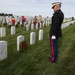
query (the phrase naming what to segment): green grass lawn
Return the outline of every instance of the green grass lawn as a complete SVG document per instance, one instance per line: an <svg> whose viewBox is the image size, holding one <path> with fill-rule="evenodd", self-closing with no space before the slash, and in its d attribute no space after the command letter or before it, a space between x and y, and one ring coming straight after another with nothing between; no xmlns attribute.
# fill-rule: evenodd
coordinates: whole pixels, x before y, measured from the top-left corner
<svg viewBox="0 0 75 75"><path fill-rule="evenodd" d="M38 40L39 29L35 30L32 31L36 32L36 43L33 45L28 44L30 43L30 32L33 32L31 31L26 32L24 27L20 27L15 30L17 30L15 35L10 35L10 30L11 29L7 28L7 36L2 38L0 38L0 40L4 40L8 42L8 58L0 62L0 75L75 75L75 24L73 25L72 25L64 29L63 30L63 36L60 38L59 43L59 52L58 59L57 63L51 63L48 61L48 57L52 56L51 55L51 51L49 43L49 29L50 29L49 27L43 28L44 32L44 39L41 41ZM21 35L25 36L25 40L27 44L27 50L26 50L23 52L17 52L17 51L16 47L17 48L16 44L17 46L16 40L17 42L17 36L18 36Z"/></svg>

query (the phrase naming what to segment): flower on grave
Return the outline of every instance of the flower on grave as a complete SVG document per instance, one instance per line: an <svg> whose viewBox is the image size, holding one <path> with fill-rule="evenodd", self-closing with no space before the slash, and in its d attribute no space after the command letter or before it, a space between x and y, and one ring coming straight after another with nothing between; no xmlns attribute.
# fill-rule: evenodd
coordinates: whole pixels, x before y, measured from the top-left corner
<svg viewBox="0 0 75 75"><path fill-rule="evenodd" d="M27 49L27 46L24 40L23 42L21 42L20 46L20 50L23 51Z"/></svg>

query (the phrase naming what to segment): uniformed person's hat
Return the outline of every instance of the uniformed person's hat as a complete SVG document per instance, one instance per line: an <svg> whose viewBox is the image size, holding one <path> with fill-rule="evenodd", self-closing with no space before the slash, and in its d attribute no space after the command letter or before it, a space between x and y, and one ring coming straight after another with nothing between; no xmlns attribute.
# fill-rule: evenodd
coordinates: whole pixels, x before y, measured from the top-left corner
<svg viewBox="0 0 75 75"><path fill-rule="evenodd" d="M61 6L62 2L56 2L52 3L52 8L53 10L54 6L59 5Z"/></svg>

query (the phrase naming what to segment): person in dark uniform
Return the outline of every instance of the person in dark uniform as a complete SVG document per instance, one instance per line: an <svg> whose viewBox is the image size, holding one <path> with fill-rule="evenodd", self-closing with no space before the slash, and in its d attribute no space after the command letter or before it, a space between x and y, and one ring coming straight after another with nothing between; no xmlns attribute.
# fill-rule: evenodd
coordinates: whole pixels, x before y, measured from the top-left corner
<svg viewBox="0 0 75 75"><path fill-rule="evenodd" d="M64 16L63 12L61 10L61 4L63 3L59 2L54 2L56 3L52 3L52 8L54 11L54 13L52 17L52 21L50 29L50 39L51 51L51 55L50 62L55 63L57 61L58 51L58 42L59 38L63 35L62 34L61 26L63 22Z"/></svg>

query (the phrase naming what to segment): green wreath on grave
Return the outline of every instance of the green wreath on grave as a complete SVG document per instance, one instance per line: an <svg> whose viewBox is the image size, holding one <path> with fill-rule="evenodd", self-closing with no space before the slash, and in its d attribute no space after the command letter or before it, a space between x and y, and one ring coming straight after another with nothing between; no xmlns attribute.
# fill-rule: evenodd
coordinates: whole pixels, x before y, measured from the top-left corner
<svg viewBox="0 0 75 75"><path fill-rule="evenodd" d="M27 49L27 45L25 41L22 41L20 44L20 51L22 52L26 50Z"/></svg>

